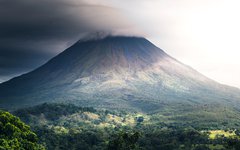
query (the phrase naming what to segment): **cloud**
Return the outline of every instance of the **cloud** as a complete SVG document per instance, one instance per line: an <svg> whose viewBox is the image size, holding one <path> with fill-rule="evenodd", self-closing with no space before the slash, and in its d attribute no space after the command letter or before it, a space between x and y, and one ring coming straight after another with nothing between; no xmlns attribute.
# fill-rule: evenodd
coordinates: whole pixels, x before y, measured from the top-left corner
<svg viewBox="0 0 240 150"><path fill-rule="evenodd" d="M68 39L77 35L84 33L98 31L109 31L109 32L131 28L131 23L116 9L108 6L92 4L85 3L84 1L64 0L50 0L52 1L44 0L39 1L37 0L23 0L19 1L9 0L0 0L0 33L1 37L8 38L35 39L46 39L44 38L53 39Z"/></svg>
<svg viewBox="0 0 240 150"><path fill-rule="evenodd" d="M0 75L7 75L9 71L9 78L13 76L11 74L21 73L27 70L30 70L42 64L55 55L68 47L80 38L81 38L98 31L114 34L129 34L130 30L133 33L136 28L132 22L127 17L122 15L119 10L110 6L92 1L78 0L32 0L23 0L19 1L11 0L0 0Z"/></svg>

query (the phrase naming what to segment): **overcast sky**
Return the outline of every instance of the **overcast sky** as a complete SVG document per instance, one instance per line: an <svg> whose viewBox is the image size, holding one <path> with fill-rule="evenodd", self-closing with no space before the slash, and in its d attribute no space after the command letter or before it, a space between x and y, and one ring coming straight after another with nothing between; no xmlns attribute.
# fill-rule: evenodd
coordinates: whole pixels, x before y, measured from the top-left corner
<svg viewBox="0 0 240 150"><path fill-rule="evenodd" d="M23 0L19 1L13 0L0 0L0 82L6 81L12 77L34 69L65 49L82 37L98 31L109 33L116 35L127 35L144 36L173 57L194 68L205 75L221 83L235 86L240 88L240 8L240 2L237 0L110 0Z"/></svg>

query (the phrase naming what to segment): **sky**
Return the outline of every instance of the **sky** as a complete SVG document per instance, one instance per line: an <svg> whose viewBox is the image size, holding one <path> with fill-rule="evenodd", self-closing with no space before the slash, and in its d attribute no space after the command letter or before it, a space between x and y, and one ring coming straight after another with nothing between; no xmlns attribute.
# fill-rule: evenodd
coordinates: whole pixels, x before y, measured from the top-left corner
<svg viewBox="0 0 240 150"><path fill-rule="evenodd" d="M48 60L64 50L80 39L90 35L90 37L94 35L93 33L102 32L109 34L116 35L144 36L171 56L192 67L208 77L222 83L240 88L240 22L240 2L237 0L110 0L40 0L23 0L19 1L11 0L0 0L0 82L3 82L13 77L32 70L48 61Z"/></svg>

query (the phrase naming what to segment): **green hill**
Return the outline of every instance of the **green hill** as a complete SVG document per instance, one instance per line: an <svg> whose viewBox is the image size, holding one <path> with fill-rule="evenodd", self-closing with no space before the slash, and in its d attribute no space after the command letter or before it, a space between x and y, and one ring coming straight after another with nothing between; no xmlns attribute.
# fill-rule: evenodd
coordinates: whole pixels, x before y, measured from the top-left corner
<svg viewBox="0 0 240 150"><path fill-rule="evenodd" d="M39 137L41 144L46 145L46 148L50 150L55 149L67 150L80 149L87 149L91 150L108 149L114 150L117 149L137 149L142 150L157 149L169 150L176 149L183 150L187 149L192 150L206 149L217 150L223 149L226 150L239 148L240 131L239 125L240 121L234 119L234 123L223 123L213 119L222 118L224 121L232 122L231 118L223 118L222 114L209 115L211 112L204 114L200 111L195 114L187 114L184 118L174 117L164 112L152 114L148 114L136 112L119 111L115 110L110 111L105 109L97 109L77 106L70 104L59 104L55 103L51 104L46 103L33 107L15 111L14 114L18 116L24 121L32 127Z"/></svg>

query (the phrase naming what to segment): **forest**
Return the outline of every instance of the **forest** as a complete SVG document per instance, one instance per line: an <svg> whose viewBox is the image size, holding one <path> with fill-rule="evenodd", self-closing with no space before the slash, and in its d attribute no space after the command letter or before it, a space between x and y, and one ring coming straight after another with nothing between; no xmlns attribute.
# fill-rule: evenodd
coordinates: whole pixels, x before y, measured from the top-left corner
<svg viewBox="0 0 240 150"><path fill-rule="evenodd" d="M0 149L29 149L66 150L97 150L101 149L106 150L188 150L236 150L240 149L240 129L235 124L234 128L231 128L232 125L223 122L218 125L213 122L207 122L198 125L195 121L189 122L179 121L179 119L171 120L163 119L162 114L156 113L152 114L148 114L137 112L131 112L116 110L97 109L89 107L80 107L72 104L52 103L44 103L44 104L11 112L13 115L5 111L0 111Z"/></svg>

